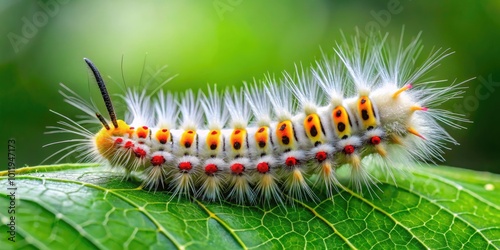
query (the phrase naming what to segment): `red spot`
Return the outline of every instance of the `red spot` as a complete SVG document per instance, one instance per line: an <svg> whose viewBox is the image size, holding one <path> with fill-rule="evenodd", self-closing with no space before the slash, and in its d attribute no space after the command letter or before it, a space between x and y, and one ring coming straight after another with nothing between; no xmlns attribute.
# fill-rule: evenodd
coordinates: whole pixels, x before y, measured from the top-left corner
<svg viewBox="0 0 500 250"><path fill-rule="evenodd" d="M373 136L372 138L371 136L370 143L374 145L378 145L381 141L381 138L378 136Z"/></svg>
<svg viewBox="0 0 500 250"><path fill-rule="evenodd" d="M147 133L143 131L139 132L138 131L137 136L140 138L146 138L147 137Z"/></svg>
<svg viewBox="0 0 500 250"><path fill-rule="evenodd" d="M327 156L327 153L323 151L319 151L321 152L317 152L315 156L315 158L320 162L324 162L322 161L326 160Z"/></svg>
<svg viewBox="0 0 500 250"><path fill-rule="evenodd" d="M134 143L131 141L127 141L124 146L124 148L128 149L134 147Z"/></svg>
<svg viewBox="0 0 500 250"><path fill-rule="evenodd" d="M232 164L230 168L233 174L238 174L238 175L242 173L245 169L245 168L242 164L238 163Z"/></svg>
<svg viewBox="0 0 500 250"><path fill-rule="evenodd" d="M146 130L149 128L146 126L142 126L143 129Z"/></svg>
<svg viewBox="0 0 500 250"><path fill-rule="evenodd" d="M134 154L135 152L136 157L140 158L144 158L146 155L146 151L144 149L137 147L139 148L135 148L134 150Z"/></svg>
<svg viewBox="0 0 500 250"><path fill-rule="evenodd" d="M114 140L116 141L113 143L117 144L121 144L123 141L123 139L122 138L118 138Z"/></svg>
<svg viewBox="0 0 500 250"><path fill-rule="evenodd" d="M188 171L192 169L192 164L189 162L181 162L180 164L179 162L178 168L182 171Z"/></svg>
<svg viewBox="0 0 500 250"><path fill-rule="evenodd" d="M350 154L354 153L355 148L353 147L355 146L350 145L346 145L348 146L345 146L343 151L344 151L345 154Z"/></svg>
<svg viewBox="0 0 500 250"><path fill-rule="evenodd" d="M285 160L285 164L290 167L293 166L297 165L298 164L298 160L294 157L289 157Z"/></svg>
<svg viewBox="0 0 500 250"><path fill-rule="evenodd" d="M211 132L212 135L216 135L218 132L215 130Z"/></svg>
<svg viewBox="0 0 500 250"><path fill-rule="evenodd" d="M162 144L164 144L168 141L165 139L160 139L159 142Z"/></svg>
<svg viewBox="0 0 500 250"><path fill-rule="evenodd" d="M422 107L422 111L428 111L428 108L426 107Z"/></svg>
<svg viewBox="0 0 500 250"><path fill-rule="evenodd" d="M205 172L207 175L211 175L215 174L218 170L218 167L214 164L207 164L205 167Z"/></svg>
<svg viewBox="0 0 500 250"><path fill-rule="evenodd" d="M235 129L234 134L239 134L240 132L240 130L236 130Z"/></svg>
<svg viewBox="0 0 500 250"><path fill-rule="evenodd" d="M162 132L166 133L168 130L169 129L162 129Z"/></svg>
<svg viewBox="0 0 500 250"><path fill-rule="evenodd" d="M189 134L193 134L193 132L194 131L190 130L186 132Z"/></svg>
<svg viewBox="0 0 500 250"><path fill-rule="evenodd" d="M131 127L128 129L133 130L134 130L134 127Z"/></svg>
<svg viewBox="0 0 500 250"><path fill-rule="evenodd" d="M165 158L163 156L159 155L154 155L156 156L153 156L151 160L151 164L154 166L158 166L163 164L164 162L165 164Z"/></svg>
<svg viewBox="0 0 500 250"><path fill-rule="evenodd" d="M259 163L258 163L257 167L257 171L263 174L269 172L270 169L268 163L266 162L261 162Z"/></svg>

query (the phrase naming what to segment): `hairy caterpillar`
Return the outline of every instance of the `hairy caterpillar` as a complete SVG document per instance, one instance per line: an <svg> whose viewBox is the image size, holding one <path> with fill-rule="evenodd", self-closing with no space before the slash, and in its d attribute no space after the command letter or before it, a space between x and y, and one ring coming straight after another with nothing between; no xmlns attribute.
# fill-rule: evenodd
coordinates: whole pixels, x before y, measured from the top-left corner
<svg viewBox="0 0 500 250"><path fill-rule="evenodd" d="M144 186L149 189L167 188L173 193L172 197L195 197L211 201L227 199L237 203L274 202L315 199L311 186L319 186L330 196L339 184L335 171L342 167L349 167L352 185L359 190L376 182L366 169L364 160L370 158L380 161L379 165L390 176L392 170L403 168L409 161L424 161L443 160L441 155L447 143L457 143L439 124L462 128L457 122L466 122L462 115L438 108L443 103L454 98L460 98L464 88L460 83L438 88L432 85L443 81L421 79L452 51L438 49L418 63L422 47L418 36L404 47L402 39L396 44L388 43L386 37L356 38L345 39L334 48L334 57L325 57L310 67L296 66L296 71L290 74L285 72L280 80L269 76L261 81L246 85L240 90L233 89L221 92L214 88L209 88L207 93L188 91L178 97L168 92L149 93L145 90L127 89L123 98L128 108L125 121L117 118L111 100L99 71L89 59L85 60L97 82L109 115L109 121L75 92L62 84L65 101L90 116L92 121L101 124L101 129L95 134L67 116L52 111L64 119L48 133L68 133L82 138L49 144L72 143L49 157L64 153L63 157L76 152L82 160L102 162L124 170L127 176L132 173L141 173Z"/></svg>

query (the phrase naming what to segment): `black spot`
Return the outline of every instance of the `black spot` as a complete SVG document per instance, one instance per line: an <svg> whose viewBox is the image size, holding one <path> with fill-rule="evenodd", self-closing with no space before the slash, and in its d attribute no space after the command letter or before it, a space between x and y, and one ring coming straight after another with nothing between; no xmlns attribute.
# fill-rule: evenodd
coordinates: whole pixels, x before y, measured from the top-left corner
<svg viewBox="0 0 500 250"><path fill-rule="evenodd" d="M190 148L191 147L191 143L189 142L185 142L184 146L187 148Z"/></svg>
<svg viewBox="0 0 500 250"><path fill-rule="evenodd" d="M348 137L349 136L345 135L341 138L343 139L347 139Z"/></svg>
<svg viewBox="0 0 500 250"><path fill-rule="evenodd" d="M241 147L241 143L240 142L236 142L233 144L233 147L235 150L239 150Z"/></svg>
<svg viewBox="0 0 500 250"><path fill-rule="evenodd" d="M320 141L316 141L314 145L315 147L322 144L321 143Z"/></svg>
<svg viewBox="0 0 500 250"><path fill-rule="evenodd" d="M290 152L291 150L292 149L288 149L284 150L284 153Z"/></svg>
<svg viewBox="0 0 500 250"><path fill-rule="evenodd" d="M165 139L161 139L159 142L162 144L165 144L167 141Z"/></svg>
<svg viewBox="0 0 500 250"><path fill-rule="evenodd" d="M318 133L316 126L313 125L310 129L310 133L312 137L315 137Z"/></svg>
<svg viewBox="0 0 500 250"><path fill-rule="evenodd" d="M326 134L324 128L323 124L322 123L321 119L319 119L320 125L321 130L323 134Z"/></svg>
<svg viewBox="0 0 500 250"><path fill-rule="evenodd" d="M346 127L344 123L343 122L339 122L337 126L339 132L343 132L344 131Z"/></svg>
<svg viewBox="0 0 500 250"><path fill-rule="evenodd" d="M245 139L246 149L249 149L250 148L249 143L248 137L248 133L245 134Z"/></svg>
<svg viewBox="0 0 500 250"><path fill-rule="evenodd" d="M292 126L292 130L295 140L298 141L298 138L297 137L295 128ZM305 133L305 130L304 131Z"/></svg>
<svg viewBox="0 0 500 250"><path fill-rule="evenodd" d="M288 136L283 136L282 139L282 143L286 145L288 145L290 142L290 140Z"/></svg>
<svg viewBox="0 0 500 250"><path fill-rule="evenodd" d="M286 128L286 124L282 124L279 129L281 131L282 131Z"/></svg>
<svg viewBox="0 0 500 250"><path fill-rule="evenodd" d="M369 118L369 116L366 109L363 109L361 113L362 115L363 120L368 120Z"/></svg>
<svg viewBox="0 0 500 250"><path fill-rule="evenodd" d="M307 120L309 122L311 122L313 118L312 116L309 116Z"/></svg>
<svg viewBox="0 0 500 250"><path fill-rule="evenodd" d="M365 104L366 102L367 101L363 98L362 100L361 98L361 104Z"/></svg>
<svg viewBox="0 0 500 250"><path fill-rule="evenodd" d="M211 158L215 158L217 156L215 155L210 155Z"/></svg>
<svg viewBox="0 0 500 250"><path fill-rule="evenodd" d="M217 144L211 144L210 147L211 150L215 150L217 148Z"/></svg>
<svg viewBox="0 0 500 250"><path fill-rule="evenodd" d="M335 117L340 117L342 113L341 110L337 110L335 115L337 116Z"/></svg>
<svg viewBox="0 0 500 250"><path fill-rule="evenodd" d="M258 147L264 148L266 146L266 142L264 141L259 141L258 145L260 146Z"/></svg>
<svg viewBox="0 0 500 250"><path fill-rule="evenodd" d="M195 146L196 148L195 147L196 153L197 154L198 154L199 144L199 136L200 135L196 134L196 139L195 140L196 144Z"/></svg>
<svg viewBox="0 0 500 250"><path fill-rule="evenodd" d="M373 126L369 126L367 129L368 131L373 129Z"/></svg>
<svg viewBox="0 0 500 250"><path fill-rule="evenodd" d="M262 157L266 155L266 153L262 153L260 156Z"/></svg>
<svg viewBox="0 0 500 250"><path fill-rule="evenodd" d="M238 155L235 156L235 158L240 158L242 156L238 154Z"/></svg>

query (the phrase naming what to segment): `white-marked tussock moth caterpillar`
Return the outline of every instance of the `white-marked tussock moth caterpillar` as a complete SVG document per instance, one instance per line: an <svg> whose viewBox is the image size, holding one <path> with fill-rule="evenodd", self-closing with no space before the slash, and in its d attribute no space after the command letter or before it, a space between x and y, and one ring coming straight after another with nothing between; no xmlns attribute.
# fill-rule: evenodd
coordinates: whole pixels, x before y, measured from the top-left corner
<svg viewBox="0 0 500 250"><path fill-rule="evenodd" d="M71 143L50 157L78 152L81 160L102 162L123 170L128 174L140 173L145 187L150 190L167 189L176 197L195 197L210 201L229 200L237 203L272 202L315 199L312 186L318 186L330 196L339 184L336 174L338 168L350 168L351 183L358 192L365 186L375 185L375 181L366 168L366 158L378 159L378 166L390 176L394 169L404 168L409 162L443 160L442 153L448 143L456 143L441 125L462 128L459 123L467 121L460 115L438 107L449 99L460 98L463 91L462 83L452 83L445 87L436 87L437 80L429 80L427 73L437 66L441 60L452 53L438 48L427 56L421 56L422 48L418 37L405 45L402 38L396 43L387 42L386 36L376 36L363 39L357 36L336 44L332 57L325 57L310 67L297 66L294 72L285 72L281 78L267 77L262 81L246 85L242 88L222 91L210 87L207 93L188 91L178 96L161 90L150 94L146 90L128 89L123 97L129 113L117 116L101 75L93 63L85 59L99 86L109 117L105 117L81 97L64 85L61 92L67 102L85 113L102 126L99 131L90 131L78 122L56 112L62 119L58 127L51 127L50 133L67 133L78 136L78 139L56 142L51 144Z"/></svg>

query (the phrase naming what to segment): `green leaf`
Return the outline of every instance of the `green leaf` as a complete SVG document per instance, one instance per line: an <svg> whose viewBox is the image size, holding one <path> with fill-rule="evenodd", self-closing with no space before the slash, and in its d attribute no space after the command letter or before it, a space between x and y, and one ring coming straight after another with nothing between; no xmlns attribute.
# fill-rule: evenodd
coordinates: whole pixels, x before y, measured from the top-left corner
<svg viewBox="0 0 500 250"><path fill-rule="evenodd" d="M499 249L500 243L500 175L446 167L427 166L411 168L407 174L395 173L396 185L383 179L375 191L378 197L372 198L367 194L360 195L345 186L331 199L324 198L319 204L296 202L294 206L277 206L266 208L259 206L239 206L228 203L208 203L201 201L171 200L167 192L150 192L141 190L138 182L122 181L121 174L96 165L80 165L42 166L18 169L15 178L15 214L9 214L10 193L7 172L0 172L0 217L2 221L0 246L13 248L64 249L119 248L142 249L146 246L153 248L232 249L311 248L315 249L332 248L436 248ZM10 216L15 216L15 243L8 241Z"/></svg>

